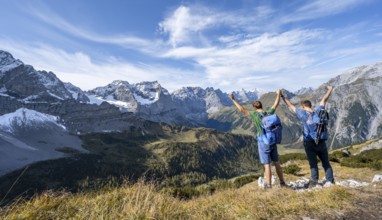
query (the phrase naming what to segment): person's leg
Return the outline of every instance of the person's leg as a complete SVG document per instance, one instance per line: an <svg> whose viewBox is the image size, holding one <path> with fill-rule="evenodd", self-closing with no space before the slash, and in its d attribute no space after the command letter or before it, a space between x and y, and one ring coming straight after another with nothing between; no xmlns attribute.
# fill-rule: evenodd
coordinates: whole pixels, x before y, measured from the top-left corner
<svg viewBox="0 0 382 220"><path fill-rule="evenodd" d="M285 183L283 175L282 169L279 162L277 161L278 162L274 162L275 167L277 175L278 175L280 182L281 183Z"/></svg>
<svg viewBox="0 0 382 220"><path fill-rule="evenodd" d="M271 159L273 162L274 163L277 175L280 181L280 183L285 184L285 183L281 166L280 165L278 155L277 145L276 144L271 146L271 150L270 155Z"/></svg>
<svg viewBox="0 0 382 220"><path fill-rule="evenodd" d="M334 183L333 169L332 168L330 164L326 142L323 140L321 140L318 145L319 149L318 156L320 159L322 163L322 165L325 171L325 176L326 180L332 182L330 183Z"/></svg>
<svg viewBox="0 0 382 220"><path fill-rule="evenodd" d="M304 141L304 146L308 161L309 161L310 168L311 174L311 180L316 181L318 181L319 176L317 162L318 162L317 159L316 153L314 149L315 147L315 142L313 141Z"/></svg>
<svg viewBox="0 0 382 220"><path fill-rule="evenodd" d="M259 153L260 161L264 166L264 170L265 174L267 187L271 187L271 170L270 165L271 161L270 154L270 147L259 139L258 140L258 149Z"/></svg>
<svg viewBox="0 0 382 220"><path fill-rule="evenodd" d="M264 164L265 171L266 181L266 182L268 186L266 187L270 187L272 185L271 178L272 174L271 173L271 165L269 164Z"/></svg>

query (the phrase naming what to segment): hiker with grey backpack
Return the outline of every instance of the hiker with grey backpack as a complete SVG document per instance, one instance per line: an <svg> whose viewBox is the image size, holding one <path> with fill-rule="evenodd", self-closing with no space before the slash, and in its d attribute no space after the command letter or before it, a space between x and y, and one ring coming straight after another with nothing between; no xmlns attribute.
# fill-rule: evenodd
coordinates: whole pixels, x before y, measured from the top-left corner
<svg viewBox="0 0 382 220"><path fill-rule="evenodd" d="M328 132L327 128L329 117L327 112L325 108L326 103L329 97L332 92L333 88L332 86L327 86L328 91L326 93L323 97L319 104L320 105L313 110L312 105L309 100L305 100L301 102L301 107L297 108L284 96L281 93L281 97L288 107L295 113L302 123L304 127L303 136L303 143L304 147L307 157L310 166L311 176L308 187L310 188L315 186L318 182L319 177L318 166L318 162L317 157L321 160L323 168L324 168L326 181L334 183L333 169L332 168L329 161L328 150L326 145L326 141L328 138Z"/></svg>
<svg viewBox="0 0 382 220"><path fill-rule="evenodd" d="M257 133L258 149L259 153L260 161L264 166L265 171L266 183L265 188L272 188L271 179L272 176L271 171L271 164L272 160L276 169L276 172L280 180L280 184L282 187L286 186L283 176L282 169L279 163L278 155L277 146L281 141L282 135L282 126L280 120L275 113L276 108L279 104L281 91L279 88L276 93L276 97L275 101L273 105L269 110L265 111L263 110L262 103L259 101L252 102L252 106L254 107L255 111L248 110L241 105L236 101L232 93L230 97L233 102L237 108L247 116L251 117L254 123Z"/></svg>

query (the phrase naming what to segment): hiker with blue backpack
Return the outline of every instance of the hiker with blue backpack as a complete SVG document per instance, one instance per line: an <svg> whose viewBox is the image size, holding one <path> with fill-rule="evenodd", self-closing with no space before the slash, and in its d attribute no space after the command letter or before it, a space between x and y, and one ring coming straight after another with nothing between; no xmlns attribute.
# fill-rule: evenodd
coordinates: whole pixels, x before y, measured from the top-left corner
<svg viewBox="0 0 382 220"><path fill-rule="evenodd" d="M275 111L279 104L280 100L281 91L279 88L276 92L277 95L274 103L272 107L266 111L263 110L262 103L258 101L253 102L252 106L254 107L255 111L248 110L238 103L235 99L234 95L232 94L229 96L237 108L247 116L251 117L254 123L257 133L258 149L259 153L260 161L264 166L266 181L266 188L272 188L271 177L272 177L271 170L271 160L275 164L276 172L280 180L280 184L282 187L286 186L281 168L278 157L277 144L281 143L281 137L282 126L280 120L275 113Z"/></svg>
<svg viewBox="0 0 382 220"><path fill-rule="evenodd" d="M317 156L321 160L323 168L324 168L326 181L334 183L333 169L332 168L329 161L328 150L326 145L326 141L328 138L328 133L327 126L329 117L327 112L325 108L326 103L329 97L332 92L333 88L332 86L327 86L327 91L320 102L318 107L313 110L312 105L309 100L305 100L301 102L301 108L296 108L286 97L281 94L282 99L291 110L295 113L302 123L304 127L303 136L303 143L304 147L307 157L310 166L311 176L308 187L310 188L316 186L318 182L319 177Z"/></svg>

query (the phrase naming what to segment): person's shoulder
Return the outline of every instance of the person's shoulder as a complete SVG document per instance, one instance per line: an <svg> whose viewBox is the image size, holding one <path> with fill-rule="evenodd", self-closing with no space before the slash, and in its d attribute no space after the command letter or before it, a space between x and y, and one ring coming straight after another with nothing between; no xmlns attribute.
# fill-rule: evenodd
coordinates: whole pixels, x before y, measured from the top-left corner
<svg viewBox="0 0 382 220"><path fill-rule="evenodd" d="M296 113L303 112L305 111L301 108L299 107L298 107L296 107Z"/></svg>
<svg viewBox="0 0 382 220"><path fill-rule="evenodd" d="M266 112L269 114L274 114L275 113L275 109L271 107L269 108L268 108Z"/></svg>
<svg viewBox="0 0 382 220"><path fill-rule="evenodd" d="M299 107L297 109L296 107L295 113L296 111L296 115L300 118L307 116L306 115L306 111Z"/></svg>
<svg viewBox="0 0 382 220"><path fill-rule="evenodd" d="M248 110L250 116L255 117L256 116L256 112L252 110Z"/></svg>
<svg viewBox="0 0 382 220"><path fill-rule="evenodd" d="M320 105L316 107L315 110L318 111L326 108L325 107L324 105Z"/></svg>

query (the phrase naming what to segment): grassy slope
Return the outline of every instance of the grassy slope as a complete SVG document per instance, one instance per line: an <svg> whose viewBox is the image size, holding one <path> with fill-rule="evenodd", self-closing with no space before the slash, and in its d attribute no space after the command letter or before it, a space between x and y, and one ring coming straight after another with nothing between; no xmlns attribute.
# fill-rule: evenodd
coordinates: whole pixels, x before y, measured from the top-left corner
<svg viewBox="0 0 382 220"><path fill-rule="evenodd" d="M381 210L380 204L382 196L382 184L357 189L345 188L336 186L318 191L298 192L287 189L274 189L266 191L258 188L256 182L248 184L238 189L231 188L218 191L211 195L205 195L189 200L182 200L175 198L163 191L158 191L155 184L140 182L132 184L126 184L121 187L107 186L95 192L73 194L60 192L56 193L48 192L42 194L29 201L20 201L1 211L0 218L5 219L281 219L295 219L302 216L323 219L355 218L358 214L365 218L375 216L374 214ZM370 181L373 175L378 172L365 168L351 168L341 167L337 164L333 164L337 181L351 178L364 181ZM302 167L301 175L308 176L308 165L306 161L297 161L298 165ZM296 180L296 176L286 175L286 181ZM360 204L367 202L367 207L360 208Z"/></svg>

